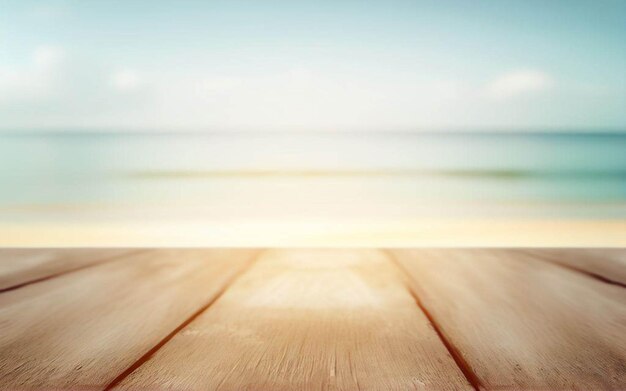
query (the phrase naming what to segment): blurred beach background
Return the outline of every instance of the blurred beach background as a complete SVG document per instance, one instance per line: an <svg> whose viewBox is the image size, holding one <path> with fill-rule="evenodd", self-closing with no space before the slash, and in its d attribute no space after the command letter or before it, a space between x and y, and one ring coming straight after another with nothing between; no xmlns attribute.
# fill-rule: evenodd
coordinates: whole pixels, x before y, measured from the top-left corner
<svg viewBox="0 0 626 391"><path fill-rule="evenodd" d="M616 0L495 1L491 0L283 1L112 0L108 1L50 0L0 0L0 245L110 246L138 245L273 246L518 245L625 246L626 237L626 1Z"/></svg>
<svg viewBox="0 0 626 391"><path fill-rule="evenodd" d="M0 136L1 227L9 232L17 244L39 241L51 244L94 242L103 246L119 240L124 244L203 244L256 245L269 241L279 245L342 244L469 244L523 244L525 240L566 243L573 234L558 226L542 233L542 223L557 222L573 231L582 223L606 225L584 240L607 244L618 243L626 214L626 134L616 133L318 133L186 133L182 134L94 133L8 133ZM28 229L41 233L44 226L50 233L29 238ZM442 221L455 228L446 236ZM538 232L525 232L528 228L534 225ZM498 233L498 224L508 227Z"/></svg>

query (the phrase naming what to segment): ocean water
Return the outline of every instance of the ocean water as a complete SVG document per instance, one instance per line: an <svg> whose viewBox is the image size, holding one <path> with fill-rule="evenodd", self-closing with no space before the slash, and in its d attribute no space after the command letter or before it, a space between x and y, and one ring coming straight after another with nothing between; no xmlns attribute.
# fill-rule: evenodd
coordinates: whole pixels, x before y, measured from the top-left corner
<svg viewBox="0 0 626 391"><path fill-rule="evenodd" d="M231 221L253 220L300 221L353 220L488 217L625 219L626 215L626 134L506 133L358 133L221 133L189 134L59 133L9 133L0 135L0 221L75 220L121 219L142 221L151 219Z"/></svg>

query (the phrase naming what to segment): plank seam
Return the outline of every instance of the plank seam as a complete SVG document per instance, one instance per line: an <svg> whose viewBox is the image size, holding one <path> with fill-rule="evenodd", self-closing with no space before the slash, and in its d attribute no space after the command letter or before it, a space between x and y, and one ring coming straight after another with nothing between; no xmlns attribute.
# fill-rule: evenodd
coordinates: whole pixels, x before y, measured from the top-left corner
<svg viewBox="0 0 626 391"><path fill-rule="evenodd" d="M95 267L106 263L119 260L119 259L135 255L148 251L149 250L132 250L125 253L115 255L103 258L88 264L78 266L78 267L51 274L38 278L22 282L21 283L0 289L0 294L18 289L33 284L42 282L86 269L91 267Z"/></svg>
<svg viewBox="0 0 626 391"><path fill-rule="evenodd" d="M450 341L443 331L439 323L425 306L417 294L411 286L405 286L408 292L414 300L418 308L422 311L437 334L442 343L447 350L457 366L460 370L470 385L477 391L484 389L480 380L472 368L465 359L458 348ZM388 250L385 249L384 251L387 256L401 271L410 282L411 283L416 284L416 283L408 271L397 259L395 255Z"/></svg>
<svg viewBox="0 0 626 391"><path fill-rule="evenodd" d="M212 298L189 317L186 319L155 345L109 383L104 389L104 391L110 390L117 386L126 378L148 361L166 344L176 335L208 309L223 296L223 295L233 284L237 280L246 272L250 269L255 262L256 262L266 250L261 250L251 257L251 261L234 274Z"/></svg>
<svg viewBox="0 0 626 391"><path fill-rule="evenodd" d="M572 265L565 264L554 259L532 252L528 252L519 248L518 252L525 255L537 260L544 262L578 273L607 284L614 285L624 288L626 288L626 284L613 280L607 278L603 276L580 268Z"/></svg>

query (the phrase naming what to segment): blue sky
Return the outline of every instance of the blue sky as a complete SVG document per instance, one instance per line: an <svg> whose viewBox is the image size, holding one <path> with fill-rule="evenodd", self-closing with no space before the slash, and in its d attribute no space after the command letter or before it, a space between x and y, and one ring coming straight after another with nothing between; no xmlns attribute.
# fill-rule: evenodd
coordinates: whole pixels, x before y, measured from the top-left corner
<svg viewBox="0 0 626 391"><path fill-rule="evenodd" d="M0 0L0 129L43 128L246 130L373 130L468 129L626 129L626 2L622 0L480 1L184 1Z"/></svg>

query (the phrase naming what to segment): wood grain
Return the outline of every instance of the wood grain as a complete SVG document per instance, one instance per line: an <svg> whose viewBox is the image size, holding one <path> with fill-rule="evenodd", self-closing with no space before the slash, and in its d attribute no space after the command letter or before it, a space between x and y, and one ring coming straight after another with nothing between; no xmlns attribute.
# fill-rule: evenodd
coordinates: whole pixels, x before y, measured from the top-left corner
<svg viewBox="0 0 626 391"><path fill-rule="evenodd" d="M289 390L345 390L472 389L465 378L399 278L399 271L382 252L371 250L285 250L267 252L212 306L179 333L142 366L118 385L122 389Z"/></svg>
<svg viewBox="0 0 626 391"><path fill-rule="evenodd" d="M597 276L603 279L623 285L626 285L626 249L525 249L520 251L557 263Z"/></svg>
<svg viewBox="0 0 626 391"><path fill-rule="evenodd" d="M20 285L91 265L122 255L138 251L127 249L0 249L0 291L10 289Z"/></svg>
<svg viewBox="0 0 626 391"><path fill-rule="evenodd" d="M2 389L102 389L196 311L215 297L235 274L244 268L255 254L254 250L160 250L140 253L0 294L0 369Z"/></svg>
<svg viewBox="0 0 626 391"><path fill-rule="evenodd" d="M626 291L623 287L607 284L580 273L549 263L508 251L464 250L395 250L391 252L412 277L417 295L445 335L476 373L483 389L532 389L559 390L626 389Z"/></svg>

